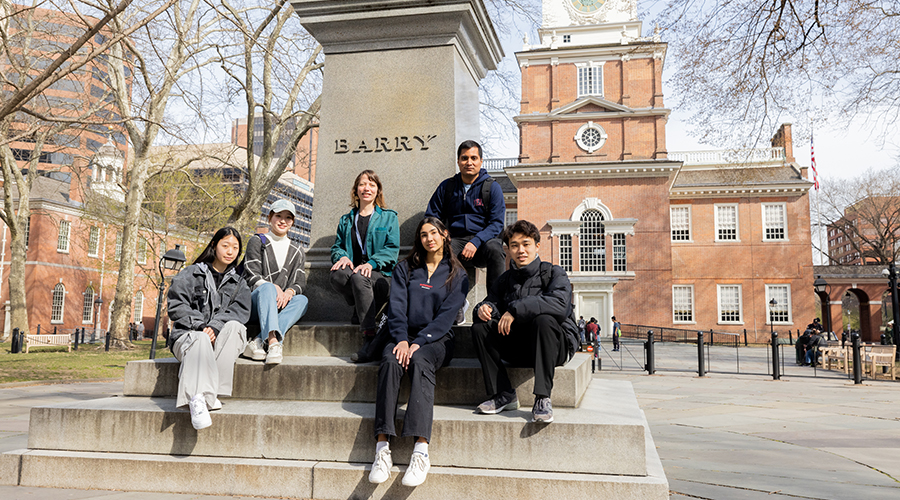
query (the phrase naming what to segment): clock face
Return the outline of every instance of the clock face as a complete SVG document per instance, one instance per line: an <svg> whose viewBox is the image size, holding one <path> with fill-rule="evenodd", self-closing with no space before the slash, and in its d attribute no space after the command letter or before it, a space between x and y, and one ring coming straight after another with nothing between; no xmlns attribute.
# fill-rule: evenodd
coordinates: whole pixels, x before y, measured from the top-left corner
<svg viewBox="0 0 900 500"><path fill-rule="evenodd" d="M593 14L602 7L606 0L569 0L571 4L574 8L580 12L589 14Z"/></svg>

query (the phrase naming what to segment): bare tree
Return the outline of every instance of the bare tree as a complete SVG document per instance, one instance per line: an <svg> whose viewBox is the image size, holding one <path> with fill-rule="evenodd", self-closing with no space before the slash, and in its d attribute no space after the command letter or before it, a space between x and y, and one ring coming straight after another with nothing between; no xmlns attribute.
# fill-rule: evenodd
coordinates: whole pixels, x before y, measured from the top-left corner
<svg viewBox="0 0 900 500"><path fill-rule="evenodd" d="M215 39L218 22L218 14L201 0L176 1L166 12L139 32L112 47L109 85L132 147L127 173L122 252L110 329L117 347L128 347L130 343L127 336L130 306L133 294L135 257L147 181L152 173L151 146L158 140L166 125L173 122L167 113L170 104L177 102L180 106L179 111L200 109L203 105L196 100L203 94L196 91L190 79L203 67L216 59L211 40ZM141 19L155 7L154 2L149 1L110 22L111 30L115 33L127 31L133 21ZM134 74L133 83L130 77L132 66Z"/></svg>
<svg viewBox="0 0 900 500"><path fill-rule="evenodd" d="M823 182L813 209L814 225L821 224L821 230L826 230L830 240L843 235L841 244L850 246L853 254L858 254L861 264L886 264L894 262L900 252L900 181L900 166L880 171L867 171L851 179ZM818 249L828 255L828 248ZM829 264L841 264L833 261Z"/></svg>
<svg viewBox="0 0 900 500"><path fill-rule="evenodd" d="M223 36L218 48L221 59L220 70L227 75L227 95L243 101L250 132L256 116L261 116L263 127L262 147L256 147L249 131L246 147L246 167L249 171L248 186L236 204L229 221L244 234L255 230L260 208L285 171L291 168L298 142L315 124L320 105L320 92L321 46L303 30L288 1L280 0L273 4L265 2L236 5L227 0L221 0L217 7L222 16ZM276 154L280 148L279 141L283 147L281 155Z"/></svg>
<svg viewBox="0 0 900 500"><path fill-rule="evenodd" d="M668 64L675 65L675 73L668 82L679 105L693 114L691 120L702 142L721 144L742 141L747 145L766 138L779 121L793 117L802 130L810 120L832 117L846 118L859 114L872 114L886 124L894 123L900 109L900 43L896 36L900 26L900 11L895 3L871 0L780 0L759 2L751 0L666 0L643 5L651 9L663 7L657 18L670 45Z"/></svg>
<svg viewBox="0 0 900 500"><path fill-rule="evenodd" d="M0 4L0 62L0 85L4 98L0 115L0 166L3 176L3 205L0 209L0 217L9 229L11 237L11 261L9 277L10 323L12 328L29 331L25 279L26 241L25 236L31 214L30 198L35 178L50 170L67 170L70 175L83 163L77 155L80 150L75 146L84 130L104 128L112 123L99 114L107 105L99 100L66 98L57 91L84 92L87 66L109 47L108 43L98 43L94 37L112 16L117 15L128 2L113 6L101 22L85 14L81 10L94 11L83 3L65 2L66 12L53 9L58 6L52 2L34 2L46 9L5 3ZM61 53L54 60L48 54Z"/></svg>

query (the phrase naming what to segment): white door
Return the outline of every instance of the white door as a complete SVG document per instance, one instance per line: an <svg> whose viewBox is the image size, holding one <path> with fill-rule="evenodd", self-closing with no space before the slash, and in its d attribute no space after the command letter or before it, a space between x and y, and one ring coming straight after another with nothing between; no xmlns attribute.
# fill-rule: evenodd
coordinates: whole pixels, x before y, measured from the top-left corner
<svg viewBox="0 0 900 500"><path fill-rule="evenodd" d="M607 325L609 316L608 311L608 307L607 294L604 293L600 294L585 293L581 295L580 308L576 316L584 316L585 321L589 321L591 317L596 318L598 324L601 328L600 332L601 336L608 336L609 334Z"/></svg>

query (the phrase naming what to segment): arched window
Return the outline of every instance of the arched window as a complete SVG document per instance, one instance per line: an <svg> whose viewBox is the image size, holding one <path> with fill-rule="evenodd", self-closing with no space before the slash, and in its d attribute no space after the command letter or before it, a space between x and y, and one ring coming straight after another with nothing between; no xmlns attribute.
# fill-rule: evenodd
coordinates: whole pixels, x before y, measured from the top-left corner
<svg viewBox="0 0 900 500"><path fill-rule="evenodd" d="M65 288L63 284L59 283L53 288L51 312L51 323L62 323L63 321L64 304L65 294Z"/></svg>
<svg viewBox="0 0 900 500"><path fill-rule="evenodd" d="M605 271L605 240L604 227L602 222L604 219L600 211L594 209L590 209L583 212L580 219L581 223L579 235L579 253L580 271L591 272L600 272Z"/></svg>
<svg viewBox="0 0 900 500"><path fill-rule="evenodd" d="M91 324L93 321L93 311L94 291L92 287L88 287L84 292L83 305L83 315L82 322L86 324Z"/></svg>
<svg viewBox="0 0 900 500"><path fill-rule="evenodd" d="M137 291L134 298L133 312L134 312L133 320L136 324L143 321L143 295L142 291Z"/></svg>

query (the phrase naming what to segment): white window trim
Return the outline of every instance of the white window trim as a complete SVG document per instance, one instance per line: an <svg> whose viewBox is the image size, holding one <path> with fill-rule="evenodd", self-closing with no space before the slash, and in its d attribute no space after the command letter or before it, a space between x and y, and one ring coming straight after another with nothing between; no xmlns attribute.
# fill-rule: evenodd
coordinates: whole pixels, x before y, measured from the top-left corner
<svg viewBox="0 0 900 500"><path fill-rule="evenodd" d="M149 244L145 238L140 237L139 241L138 239L136 260L139 265L146 265L148 260L147 255Z"/></svg>
<svg viewBox="0 0 900 500"><path fill-rule="evenodd" d="M761 206L762 234L762 240L766 242L789 242L789 235L787 217L787 207L785 201L780 203L762 203ZM766 206L781 206L783 211L784 219L783 218L784 230L784 239L768 239L766 231L767 227L766 214Z"/></svg>
<svg viewBox="0 0 900 500"><path fill-rule="evenodd" d="M791 285L786 283L782 284L774 283L765 285L766 311L766 325L774 324L770 320L770 313L768 305L773 298L770 293L770 287L787 287L787 305L788 321L775 321L774 325L794 325L792 314L792 302Z"/></svg>
<svg viewBox="0 0 900 500"><path fill-rule="evenodd" d="M94 310L93 301L95 300L94 296L96 295L96 290L95 292L91 287L87 288L92 290L92 294L91 301L89 309L90 313L90 318L86 321L84 318L84 301L82 304L82 324L86 324L89 325L93 324ZM83 294L85 298L87 289Z"/></svg>
<svg viewBox="0 0 900 500"><path fill-rule="evenodd" d="M90 257L95 258L99 256L100 238L100 232L99 227L95 226L91 226L89 230L88 239L89 237L88 246L88 251L87 256ZM94 231L96 231L97 237L97 244L95 249L93 253L90 252L91 248L91 237Z"/></svg>
<svg viewBox="0 0 900 500"><path fill-rule="evenodd" d="M686 204L679 204L675 205L670 205L670 241L674 243L693 243L693 236L694 234L692 224L692 205ZM686 240L675 240L672 234L672 222L673 218L672 215L672 211L676 208L687 208L688 214L688 224L689 238Z"/></svg>
<svg viewBox="0 0 900 500"><path fill-rule="evenodd" d="M740 220L739 205L736 203L728 203L726 204L714 204L714 218L715 232L714 236L716 242L731 243L738 243L741 241L740 234ZM734 207L735 211L735 233L736 239L732 240L724 240L719 238L719 220L718 213L719 207Z"/></svg>
<svg viewBox="0 0 900 500"><path fill-rule="evenodd" d="M717 324L744 325L743 304L742 284L717 284ZM723 286L728 287L738 287L738 312L741 319L737 321L723 321L722 319L721 289Z"/></svg>
<svg viewBox="0 0 900 500"><path fill-rule="evenodd" d="M696 315L694 295L694 285L678 284L672 285L672 312L673 324L697 324ZM675 288L679 287L684 288L689 288L690 292L691 313L692 321L688 321L678 320L675 319L675 299L674 301L675 293Z"/></svg>
<svg viewBox="0 0 900 500"><path fill-rule="evenodd" d="M57 285L54 285L54 287L51 291L51 319L50 324L63 324L65 319L65 300L67 291L64 285L62 287L62 295L60 307L60 320L53 320L53 310L52 312L53 304L53 296Z"/></svg>
<svg viewBox="0 0 900 500"><path fill-rule="evenodd" d="M57 248L57 252L60 253L68 254L70 250L71 244L70 238L71 232L71 222L64 220L60 220L60 230L65 224L65 235L64 239L65 243L65 248L63 249L60 248L60 240L63 235L58 232Z"/></svg>
<svg viewBox="0 0 900 500"><path fill-rule="evenodd" d="M605 61L591 61L584 63L575 63L576 69L576 93L578 98L589 96L597 96L601 97L605 96L605 80L604 69ZM598 72L600 77L600 93L598 94L591 93L583 94L580 93L580 80L578 76L579 70L582 68L600 68Z"/></svg>

